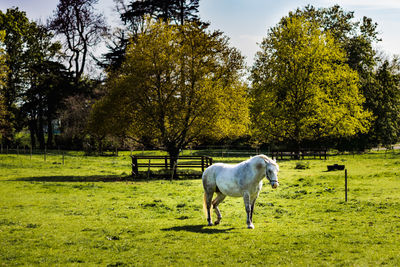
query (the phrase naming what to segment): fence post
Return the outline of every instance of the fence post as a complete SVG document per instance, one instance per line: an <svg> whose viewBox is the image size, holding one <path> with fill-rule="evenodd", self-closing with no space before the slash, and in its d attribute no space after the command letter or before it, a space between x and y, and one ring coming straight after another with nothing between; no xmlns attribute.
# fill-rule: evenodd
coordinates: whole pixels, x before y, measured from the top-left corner
<svg viewBox="0 0 400 267"><path fill-rule="evenodd" d="M165 168L167 171L168 167L168 156L165 156Z"/></svg>
<svg viewBox="0 0 400 267"><path fill-rule="evenodd" d="M134 177L138 175L138 160L136 156L132 156L132 176Z"/></svg>
<svg viewBox="0 0 400 267"><path fill-rule="evenodd" d="M151 160L149 158L148 166L147 179L149 179L150 173Z"/></svg>
<svg viewBox="0 0 400 267"><path fill-rule="evenodd" d="M201 160L202 172L204 172L204 156L201 156Z"/></svg>

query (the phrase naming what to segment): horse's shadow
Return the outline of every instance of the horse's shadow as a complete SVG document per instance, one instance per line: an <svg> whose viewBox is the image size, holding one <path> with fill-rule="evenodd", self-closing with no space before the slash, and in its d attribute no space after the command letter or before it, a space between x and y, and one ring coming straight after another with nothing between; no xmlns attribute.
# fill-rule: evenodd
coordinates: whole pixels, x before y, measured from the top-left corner
<svg viewBox="0 0 400 267"><path fill-rule="evenodd" d="M205 225L185 225L183 226L178 226L167 228L161 229L164 231L183 231L197 233L210 234L214 234L227 233L234 229L235 228L231 228L221 229L217 228L209 227Z"/></svg>

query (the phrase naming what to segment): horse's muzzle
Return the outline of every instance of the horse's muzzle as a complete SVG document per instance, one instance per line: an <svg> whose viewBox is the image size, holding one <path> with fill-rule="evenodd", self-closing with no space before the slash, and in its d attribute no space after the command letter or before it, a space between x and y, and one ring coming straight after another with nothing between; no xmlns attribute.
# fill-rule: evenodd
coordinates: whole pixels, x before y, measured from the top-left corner
<svg viewBox="0 0 400 267"><path fill-rule="evenodd" d="M279 185L279 183L277 182L272 182L271 185L273 189L276 189Z"/></svg>

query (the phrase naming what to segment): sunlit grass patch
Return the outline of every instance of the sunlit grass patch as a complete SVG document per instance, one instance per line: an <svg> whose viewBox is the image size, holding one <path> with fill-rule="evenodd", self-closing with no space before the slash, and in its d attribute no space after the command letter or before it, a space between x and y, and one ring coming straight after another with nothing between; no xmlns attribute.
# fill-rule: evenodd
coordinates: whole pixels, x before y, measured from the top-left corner
<svg viewBox="0 0 400 267"><path fill-rule="evenodd" d="M60 161L59 155L49 155L46 162L38 155L0 155L0 262L6 265L125 265L155 266L174 265L270 265L377 265L384 264L395 266L400 264L398 249L400 245L400 204L399 154L348 155L332 157L327 160L309 160L309 169L295 169L296 161L280 161L280 187L273 191L269 185L265 185L256 204L254 218L255 230L247 230L243 200L239 198L227 198L220 206L223 218L219 226L207 227L202 207L203 194L201 179L169 180L133 180L129 177L130 169L130 153L126 152L117 157L87 157L73 153L65 157L65 164L53 164ZM345 165L348 171L349 201L344 201L344 171L327 172L327 166L336 163ZM238 162L243 158L221 158L216 161Z"/></svg>

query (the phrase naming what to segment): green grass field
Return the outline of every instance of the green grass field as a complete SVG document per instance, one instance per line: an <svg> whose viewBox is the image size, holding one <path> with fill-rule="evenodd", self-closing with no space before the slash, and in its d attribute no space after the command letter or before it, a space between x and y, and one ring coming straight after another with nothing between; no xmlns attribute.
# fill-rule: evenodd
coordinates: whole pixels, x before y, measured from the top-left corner
<svg viewBox="0 0 400 267"><path fill-rule="evenodd" d="M320 265L371 266L381 265L400 266L400 152L396 151L392 153L377 152L372 154L337 156L325 160L308 160L310 169L301 170L295 169L297 161L279 162L281 170L279 176L281 186L274 191L266 184L256 204L254 218L255 230L246 229L246 216L242 199L228 198L220 206L223 218L219 226L207 227L202 207L203 193L200 179L168 181L164 180L134 181L127 179L130 172L129 152L116 157L87 157L77 152L66 154L64 166L60 155L48 155L45 162L41 155L0 155L0 266L29 265L49 265L154 266L215 266L223 264L231 266L245 265L316 266ZM345 164L348 170L349 190L349 202L344 202L344 171L326 172L327 164ZM214 158L214 162L237 162L247 158Z"/></svg>

